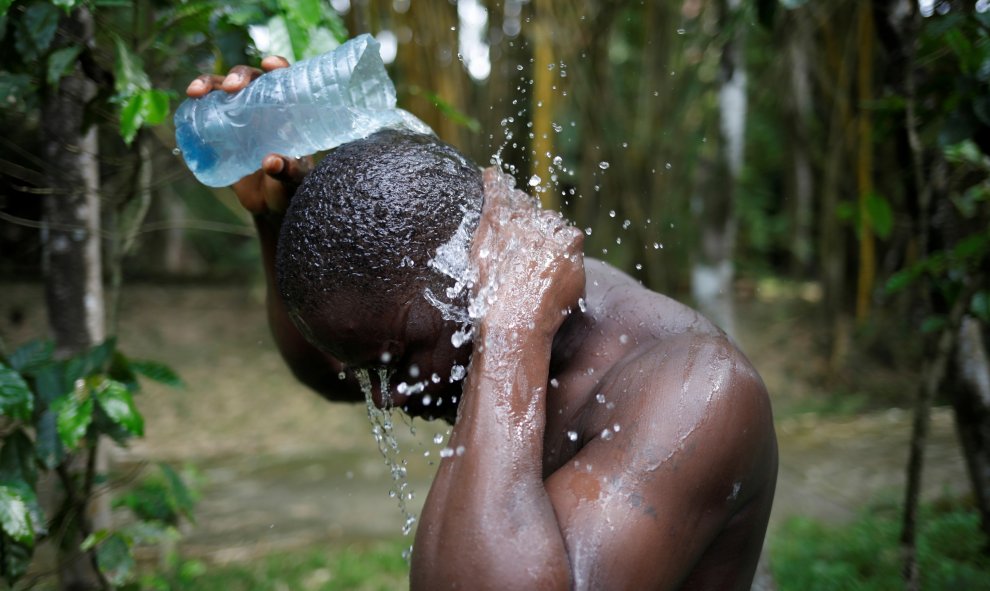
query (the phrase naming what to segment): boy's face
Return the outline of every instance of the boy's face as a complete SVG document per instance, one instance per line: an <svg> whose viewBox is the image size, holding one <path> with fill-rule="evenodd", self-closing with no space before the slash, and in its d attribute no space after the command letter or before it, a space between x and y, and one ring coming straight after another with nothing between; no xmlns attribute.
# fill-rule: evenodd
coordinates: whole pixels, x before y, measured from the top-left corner
<svg viewBox="0 0 990 591"><path fill-rule="evenodd" d="M334 298L318 313L293 317L308 340L344 364L346 371L368 369L374 376L376 368L386 368L390 374L388 390L393 406L407 410L408 414L438 417L453 416L461 389L461 381L450 379L457 365L466 369L470 357L471 343L454 348L451 338L459 327L451 322L444 321L439 312L421 296L417 295L400 304L388 305L380 311L363 304L359 298ZM384 405L379 379L372 377L373 395L378 406Z"/></svg>

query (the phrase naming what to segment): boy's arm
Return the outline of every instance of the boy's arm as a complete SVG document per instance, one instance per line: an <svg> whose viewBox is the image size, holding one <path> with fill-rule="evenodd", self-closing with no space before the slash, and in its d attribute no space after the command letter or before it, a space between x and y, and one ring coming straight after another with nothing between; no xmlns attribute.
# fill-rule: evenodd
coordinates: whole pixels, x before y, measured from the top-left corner
<svg viewBox="0 0 990 591"><path fill-rule="evenodd" d="M584 286L580 233L566 226L554 228L543 213L531 218L486 188L486 204L473 252L485 285L486 263L479 251L507 253L494 270L500 280L494 301L478 326L473 359L449 445L455 453L442 461L425 506L415 545L411 575L412 589L672 589L682 584L729 521L760 495L767 479L765 459L773 454L765 395L759 380L725 338L689 337L670 351L647 351L627 363L607 388L615 410L605 404L582 413L585 418L600 412L612 431L588 439L574 458L544 480L543 467L550 348L564 309L574 305ZM760 551L761 532L740 541L717 575L729 590Z"/></svg>
<svg viewBox="0 0 990 591"><path fill-rule="evenodd" d="M352 401L364 399L358 385L350 375L343 381L338 377L342 367L339 361L310 344L295 326L278 291L275 270L275 254L284 213L295 191L312 165L311 157L296 159L276 154L269 154L263 160L259 169L236 182L232 187L241 205L252 214L258 235L266 284L266 303L269 325L278 348L293 374L303 383L330 400L341 401ZM186 93L191 98L201 98L215 89L236 94L263 73L290 66L285 59L277 56L269 56L262 60L260 69L243 66L234 66L227 75L200 75L189 84Z"/></svg>

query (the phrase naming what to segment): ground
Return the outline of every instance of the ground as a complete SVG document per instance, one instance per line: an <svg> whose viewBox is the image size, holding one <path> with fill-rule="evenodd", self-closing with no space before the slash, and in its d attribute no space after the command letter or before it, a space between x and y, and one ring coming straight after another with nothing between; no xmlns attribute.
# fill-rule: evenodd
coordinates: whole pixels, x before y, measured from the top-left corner
<svg viewBox="0 0 990 591"><path fill-rule="evenodd" d="M403 520L395 499L388 497L392 482L389 470L379 454L364 407L326 403L296 383L286 370L266 329L261 287L132 285L125 288L120 311L120 348L130 356L160 360L176 369L188 386L180 391L149 384L138 400L147 422L147 437L116 453L116 472L125 476L151 461L195 466L199 473L202 498L181 545L183 553L213 563L245 562L277 549L298 549L353 540L399 537ZM762 296L759 290L741 304L738 341L765 379L774 401L781 454L781 468L770 531L787 516L801 514L836 520L848 518L869 499L901 497L910 428L910 413L897 408L827 417L801 409L825 407L827 397L817 379L814 331L809 329L814 304L769 289ZM936 409L924 476L928 496L965 492L968 486L952 425L951 412ZM397 418L395 428L415 496L410 505L416 513L426 494L446 427L421 421L410 424ZM21 284L0 287L0 333L10 346L43 333L44 323L39 285ZM903 407L908 407L913 378L892 374L864 381L869 388L903 389Z"/></svg>

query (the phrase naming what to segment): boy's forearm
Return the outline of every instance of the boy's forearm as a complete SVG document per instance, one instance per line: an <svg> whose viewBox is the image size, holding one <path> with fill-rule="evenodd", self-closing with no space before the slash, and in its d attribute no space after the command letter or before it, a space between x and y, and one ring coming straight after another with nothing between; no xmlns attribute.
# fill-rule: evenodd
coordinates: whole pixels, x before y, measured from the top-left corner
<svg viewBox="0 0 990 591"><path fill-rule="evenodd" d="M480 326L471 368L465 385L458 418L448 445L453 454L442 461L425 506L414 553L412 580L413 588L430 589L461 582L467 588L516 588L563 589L569 587L570 569L561 531L542 480L542 450L546 409L546 387L551 339L522 332L492 331Z"/></svg>

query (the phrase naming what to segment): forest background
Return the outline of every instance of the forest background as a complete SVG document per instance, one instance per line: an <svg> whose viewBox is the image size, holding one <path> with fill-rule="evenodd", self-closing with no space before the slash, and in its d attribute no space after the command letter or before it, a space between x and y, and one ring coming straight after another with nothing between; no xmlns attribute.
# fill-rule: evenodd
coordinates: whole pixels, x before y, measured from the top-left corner
<svg viewBox="0 0 990 591"><path fill-rule="evenodd" d="M359 32L377 36L402 105L481 165L498 159L548 207L559 208L587 233L586 252L622 268L651 288L695 304L746 345L737 310L759 301L765 321L811 343L798 371L814 392L775 398L779 414L873 411L893 407L910 408L914 418L895 543L909 586L922 580L915 557L918 494L930 406L950 405L971 486L952 506L970 519L975 563L985 569L990 496L990 371L986 350L990 313L987 278L990 227L990 2L951 0L674 0L661 2L612 0L252 0L235 4L208 0L0 0L0 101L0 285L43 284L52 362L85 355L111 335L126 344L128 336L118 330L120 303L133 284L256 285L261 279L253 228L228 191L198 185L176 154L171 117L191 77L278 54L297 60L326 51ZM4 343L4 457L42 443L45 421L67 423L52 444L66 457L37 459L44 473L99 454L97 421L68 425L66 392L55 392L28 409L23 387L40 392L44 373L16 363L19 342ZM34 499L14 484L38 479L12 458L0 499L32 506ZM38 523L27 529L3 520L5 556L48 535ZM109 417L130 436L139 434L135 409ZM76 402L101 405L108 395L95 382ZM26 312L11 300L5 326L12 335ZM151 377L177 383L164 369L136 365ZM106 538L89 538L89 549L107 548ZM92 584L112 584L104 574ZM15 504L0 513L17 516Z"/></svg>

